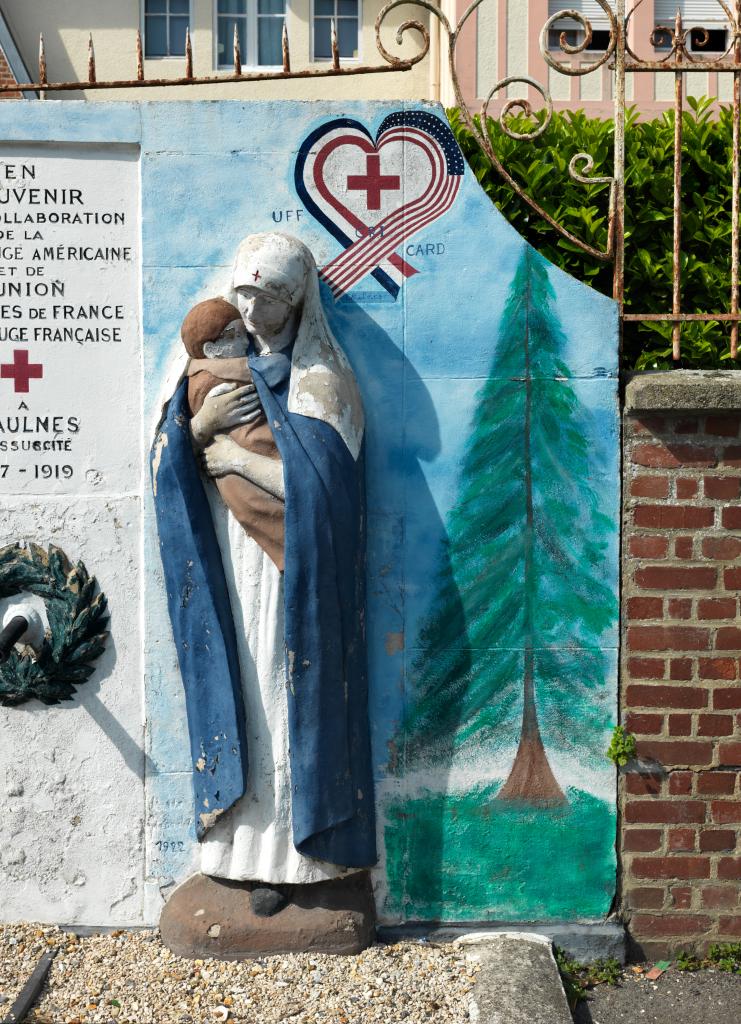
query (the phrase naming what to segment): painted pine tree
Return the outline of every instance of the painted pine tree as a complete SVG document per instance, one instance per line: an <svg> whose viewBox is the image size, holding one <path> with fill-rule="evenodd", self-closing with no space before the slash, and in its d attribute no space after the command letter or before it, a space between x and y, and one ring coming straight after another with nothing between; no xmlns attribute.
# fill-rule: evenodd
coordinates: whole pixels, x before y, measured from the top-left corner
<svg viewBox="0 0 741 1024"><path fill-rule="evenodd" d="M598 642L616 617L616 594L603 580L606 549L615 524L600 512L600 490L582 408L564 360L566 338L558 318L545 260L525 246L505 308L491 376L480 392L460 475L458 500L447 521L446 569L419 635L419 654L410 680L415 694L404 720L408 768L418 761L435 762L461 748L480 750L518 744L509 775L497 798L543 805L562 803L566 798L551 769L542 740L539 716L546 709L550 731L560 749L585 752L602 743L610 712L595 691L604 690L605 658ZM465 630L461 636L461 615L451 612L462 607Z"/></svg>

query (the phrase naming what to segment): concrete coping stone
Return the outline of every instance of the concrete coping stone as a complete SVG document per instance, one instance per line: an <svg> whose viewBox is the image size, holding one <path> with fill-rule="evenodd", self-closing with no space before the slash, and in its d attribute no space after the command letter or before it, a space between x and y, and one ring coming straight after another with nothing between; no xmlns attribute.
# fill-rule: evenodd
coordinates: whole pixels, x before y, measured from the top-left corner
<svg viewBox="0 0 741 1024"><path fill-rule="evenodd" d="M521 934L542 936L567 952L571 958L584 962L600 958L614 957L624 964L626 957L626 942L624 925L614 917L606 920L526 923L522 922L492 923L488 922L452 923L436 926L416 924L397 927L379 926L377 930L381 941L394 942L409 940L424 940L442 943L449 943L474 935L493 937L498 934L515 932Z"/></svg>
<svg viewBox="0 0 741 1024"><path fill-rule="evenodd" d="M625 413L649 411L690 411L741 410L741 370L672 370L642 373L632 376L625 387Z"/></svg>
<svg viewBox="0 0 741 1024"><path fill-rule="evenodd" d="M493 940L503 939L508 940L517 940L532 943L550 948L553 941L546 935L522 931L504 931L493 934L487 931L482 931L463 935L454 940L454 945L464 947L492 944Z"/></svg>

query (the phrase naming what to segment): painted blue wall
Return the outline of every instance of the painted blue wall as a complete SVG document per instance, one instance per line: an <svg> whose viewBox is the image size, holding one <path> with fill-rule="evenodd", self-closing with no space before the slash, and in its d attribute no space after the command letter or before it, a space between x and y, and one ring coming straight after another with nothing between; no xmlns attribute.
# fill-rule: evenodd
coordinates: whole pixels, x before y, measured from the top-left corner
<svg viewBox="0 0 741 1024"><path fill-rule="evenodd" d="M405 773L397 732L412 684L407 677L419 643L418 632L432 598L448 514L456 501L462 459L482 386L494 374L503 313L526 244L498 213L466 167L459 195L450 210L413 239L436 244L426 254L409 257L420 272L405 282L396 301L369 276L336 303L322 286L330 324L354 366L363 394L367 419L369 528L369 627L372 724L381 849L388 833L387 808L399 800L434 799L481 782L503 779L513 752L482 748L479 756L429 769L425 777ZM354 117L374 133L384 118L395 111L423 109L443 119L442 108L420 103L243 103L234 101L125 104L49 103L0 104L2 137L18 141L129 142L141 146L142 292L145 412L142 442L143 459L153 433L165 376L180 348L179 327L185 313L200 299L225 291L237 243L247 234L274 229L295 233L312 248L320 267L341 252L334 238L301 207L292 176L301 140L322 123L341 116ZM146 498L144 519L147 758L147 870L153 919L161 893L194 869L196 850L191 814L189 749L182 694L166 610L151 502ZM613 528L607 529L600 577L617 596L618 450L617 387L617 312L612 302L550 267L547 272L566 342L562 357L586 424L592 485ZM569 875L570 901L528 900L527 876L484 908L464 908L453 893L438 906L438 916L451 920L468 916L513 919L606 914L614 887L614 774L609 763L593 752L607 747L607 734L588 737L581 756L561 749L545 715L544 738L551 762L564 787L576 784L598 802L603 812L588 855L599 865L582 887ZM617 622L598 639L608 667L592 698L608 720L616 715ZM420 915L420 904L385 878L385 855L376 876L380 914L387 922ZM435 866L408 862L409 874L435 872Z"/></svg>

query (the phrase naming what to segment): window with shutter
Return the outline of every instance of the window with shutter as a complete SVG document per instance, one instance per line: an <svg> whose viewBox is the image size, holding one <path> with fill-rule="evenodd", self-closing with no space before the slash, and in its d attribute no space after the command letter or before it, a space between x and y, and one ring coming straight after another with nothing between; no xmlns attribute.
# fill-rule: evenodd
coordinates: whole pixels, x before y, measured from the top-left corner
<svg viewBox="0 0 741 1024"><path fill-rule="evenodd" d="M144 0L143 10L144 18L144 50L146 58L181 56L185 54L186 44L186 33L190 24L190 0Z"/></svg>
<svg viewBox="0 0 741 1024"><path fill-rule="evenodd" d="M597 26L607 28L609 21L601 5L595 0L549 0L548 7L549 17L565 8L578 11L588 18L593 28ZM610 7L614 7L614 3L610 3Z"/></svg>
<svg viewBox="0 0 741 1024"><path fill-rule="evenodd" d="M654 15L656 26L674 26L677 9L679 9L684 27L690 29L688 42L690 51L700 54L716 55L725 51L730 43L726 16L717 0L655 0ZM656 49L667 50L671 45L669 32L656 39Z"/></svg>
<svg viewBox="0 0 741 1024"><path fill-rule="evenodd" d="M313 56L316 61L328 60L332 58L331 41L331 31L333 21L336 28L339 53L340 57L354 59L358 58L361 19L359 0L314 0L313 9Z"/></svg>
<svg viewBox="0 0 741 1024"><path fill-rule="evenodd" d="M654 0L654 16L657 23L674 23L676 12L678 8L686 25L697 23L702 25L706 22L712 22L725 24L727 20L720 5L717 0Z"/></svg>
<svg viewBox="0 0 741 1024"><path fill-rule="evenodd" d="M589 20L592 30L592 37L589 50L594 51L605 50L609 43L609 20L601 5L595 0L549 0L548 11L549 17L565 9L576 10ZM577 45L584 39L584 30L572 19L562 19L554 23L549 32L549 49L560 49L560 36L564 32L567 44L573 46Z"/></svg>
<svg viewBox="0 0 741 1024"><path fill-rule="evenodd" d="M243 62L249 66L282 66L282 33L286 12L286 0L216 0L216 42L217 68L230 68L234 67L234 33L236 28Z"/></svg>

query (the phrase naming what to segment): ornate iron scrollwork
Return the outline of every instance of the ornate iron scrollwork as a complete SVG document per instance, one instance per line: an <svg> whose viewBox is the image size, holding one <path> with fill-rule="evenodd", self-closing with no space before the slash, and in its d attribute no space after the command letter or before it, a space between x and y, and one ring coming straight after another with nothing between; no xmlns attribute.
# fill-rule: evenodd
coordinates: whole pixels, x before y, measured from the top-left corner
<svg viewBox="0 0 741 1024"><path fill-rule="evenodd" d="M456 49L463 26L485 0L473 0L454 27L443 12L427 0L390 0L378 14L375 26L377 48L385 60L402 63L402 59L393 57L383 44L381 34L384 23L391 11L403 6L421 7L437 18L448 40L448 60L452 83L461 118L476 139L481 150L498 173L518 195L544 220L565 238L596 259L606 262L612 258L614 235L612 221L615 208L614 178L596 177L588 178L575 172L575 162L586 160L588 171L593 168L593 160L588 154L578 153L569 164L569 174L578 182L588 184L610 182L610 204L607 248L602 251L587 243L564 227L527 193L526 188L512 177L496 153L486 128L489 105L496 94L513 84L526 85L541 95L544 103L544 114L530 131L518 131L508 122L515 112L534 118L537 114L527 97L510 97L504 103L498 119L503 132L511 138L521 141L533 141L545 132L552 118L553 102L547 86L528 75L509 76L497 81L484 98L478 120L470 112L461 91L456 64ZM548 32L556 22L572 19L584 30L585 38L576 45L568 44L564 32L560 37L560 47L565 54L572 56L586 50L592 38L592 24L582 13L572 10L563 10L550 16L541 33L541 51L547 64L559 73L583 76L603 66L615 52L618 39L618 23L606 0L597 0L609 20L610 36L607 48L600 57L587 65L571 67L553 57L548 48ZM423 41L421 52L403 59L415 64L428 53L430 42L430 31L421 21L411 19L404 22L396 31L396 43L401 46L407 33L414 29Z"/></svg>

